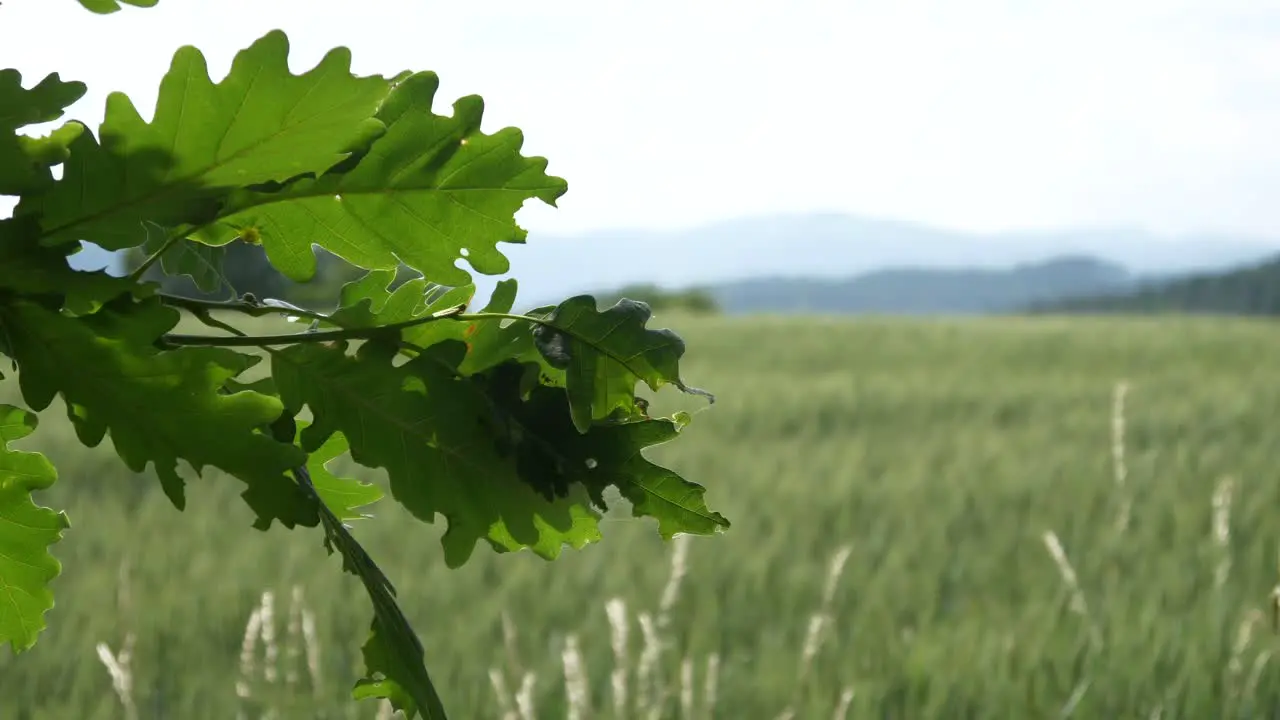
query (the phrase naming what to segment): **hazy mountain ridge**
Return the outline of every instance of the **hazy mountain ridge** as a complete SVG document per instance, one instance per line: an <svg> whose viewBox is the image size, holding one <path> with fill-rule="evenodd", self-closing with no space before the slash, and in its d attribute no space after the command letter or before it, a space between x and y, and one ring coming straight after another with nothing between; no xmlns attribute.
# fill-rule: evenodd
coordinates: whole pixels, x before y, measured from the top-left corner
<svg viewBox="0 0 1280 720"><path fill-rule="evenodd" d="M1118 292L1136 287L1142 278L1120 265L1086 257L1067 257L1039 263L1019 265L1007 270L975 269L933 269L911 268L882 270L842 280L815 278L761 278L711 286L706 290L726 312L925 314L963 314L1004 312L1032 304L1076 296Z"/></svg>
<svg viewBox="0 0 1280 720"><path fill-rule="evenodd" d="M1056 258L1088 258L1115 265L1139 278L1221 270L1251 262L1280 251L1280 240L1212 234L1167 238L1138 230L1096 229L990 234L963 233L913 224L832 214L808 214L742 219L674 232L606 231L571 238L543 236L531 231L527 246L501 246L512 260L511 274L520 279L521 297L530 302L554 301L569 294L650 282L666 288L736 286L748 281L817 282L848 282L874 273L897 272L982 271L1006 272L1022 266L1050 263ZM1088 277L1082 295L1099 290Z"/></svg>

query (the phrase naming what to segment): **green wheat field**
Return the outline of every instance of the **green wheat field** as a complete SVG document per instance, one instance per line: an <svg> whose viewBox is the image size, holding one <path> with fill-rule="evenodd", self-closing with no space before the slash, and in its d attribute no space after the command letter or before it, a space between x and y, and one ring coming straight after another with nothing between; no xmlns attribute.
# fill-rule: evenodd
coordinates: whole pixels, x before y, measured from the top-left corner
<svg viewBox="0 0 1280 720"><path fill-rule="evenodd" d="M389 499L373 507L377 520L357 523L357 534L395 582L453 719L654 719L1213 718L1275 717L1280 704L1280 662L1271 595L1280 578L1280 330L1267 322L1202 318L905 320L658 317L689 340L684 377L718 394L716 406L696 414L683 439L650 454L708 488L708 502L735 523L725 536L661 542L653 525L616 509L604 523L605 542L549 563L525 553L500 556L480 547L467 567L447 570L437 543L443 526L416 524ZM151 479L124 472L107 444L92 451L79 448L55 404L28 448L50 452L64 481L40 501L67 509L73 529L54 551L65 565L49 627L33 650L18 657L0 649L0 717L7 719L391 718L388 708L348 700L371 612L360 587L322 547L319 530L254 532L237 481L215 476L191 482L187 512L174 510Z"/></svg>

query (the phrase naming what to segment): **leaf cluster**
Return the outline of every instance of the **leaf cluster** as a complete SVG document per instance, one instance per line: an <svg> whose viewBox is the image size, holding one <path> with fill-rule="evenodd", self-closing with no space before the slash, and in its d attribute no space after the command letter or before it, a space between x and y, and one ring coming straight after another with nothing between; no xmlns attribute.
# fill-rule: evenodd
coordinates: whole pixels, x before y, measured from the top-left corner
<svg viewBox="0 0 1280 720"><path fill-rule="evenodd" d="M516 281L504 280L482 311L468 312L474 291L469 271L499 275L509 268L499 244L526 240L513 215L529 199L554 205L568 186L546 172L546 160L522 155L519 129L481 132L482 99L464 96L444 115L433 109L439 80L429 71L387 77L353 75L348 50L336 48L307 73L289 72L287 36L277 30L238 53L226 78L213 83L198 49L182 47L161 82L154 117L145 121L125 94L112 94L97 132L74 120L38 136L28 126L57 121L86 88L53 75L26 89L17 70L0 70L0 193L19 197L13 216L0 221L0 348L25 407L0 405L0 640L20 651L33 645L54 599L48 585L61 569L50 550L69 526L65 515L35 504L31 495L56 481L55 467L41 455L12 448L59 399L81 443L92 448L108 438L126 468L154 474L177 509L186 507L185 483L210 467L239 480L258 527L315 528L367 589L374 611L357 697L385 697L412 717L444 718L444 709L423 662L423 647L397 605L393 586L349 530L384 493L377 485L337 476L328 468L340 456L387 473L390 497L426 523L445 518L444 562L460 567L481 543L500 553L527 549L547 559L597 540L611 489L664 535L717 533L729 523L705 505L702 488L644 458L644 449L677 437L688 416L652 417L636 388L670 385L692 393L678 372L685 345L673 332L648 328L649 307L626 299L602 311L588 295L522 314L514 312ZM367 272L343 288L330 313L246 295L213 300L168 295L142 277L153 265L207 288L222 285L221 261L234 243L259 244L281 276L302 283L316 272L316 246ZM146 259L129 277L74 270L68 260L84 243L145 253ZM237 321L269 316L291 330L266 336ZM81 0L96 13L119 10L111 0ZM183 322L207 328L205 335L177 331ZM394 283L401 265L418 277Z"/></svg>

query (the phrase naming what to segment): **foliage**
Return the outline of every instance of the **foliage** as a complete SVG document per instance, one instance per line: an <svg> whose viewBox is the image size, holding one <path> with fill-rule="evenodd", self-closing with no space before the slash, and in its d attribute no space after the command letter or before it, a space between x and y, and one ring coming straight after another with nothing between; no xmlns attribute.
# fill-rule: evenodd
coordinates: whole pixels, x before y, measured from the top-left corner
<svg viewBox="0 0 1280 720"><path fill-rule="evenodd" d="M546 558L599 539L606 488L617 490L637 515L655 519L662 535L718 533L729 523L704 505L702 488L643 458L643 449L675 438L688 416L651 417L635 386L686 388L677 367L685 346L671 331L648 329L648 307L630 302L602 312L588 296L522 316L510 312L516 284L507 280L485 312L466 312L475 287L455 262L464 257L478 272L496 274L508 269L498 243L525 240L513 214L530 198L554 205L567 184L545 172L546 160L522 156L519 129L481 133L482 100L466 96L445 116L432 110L438 79L430 72L361 77L350 73L350 52L334 49L308 73L290 74L286 35L275 30L237 54L225 79L213 83L198 49L180 48L160 86L154 118L145 122L125 95L112 94L97 133L72 120L41 139L18 133L28 125L55 120L85 89L52 75L28 91L15 70L0 74L0 190L20 197L13 216L0 222L0 352L11 359L26 408L4 406L4 442L22 437L60 396L80 443L95 448L107 437L129 471L153 470L169 500L181 510L187 505L183 463L200 475L207 466L238 478L261 531L274 524L323 528L324 542L363 583L375 609L356 697L385 697L410 716L444 718L442 703L425 668L423 646L399 609L392 584L343 524L378 495L367 484L336 478L325 465L344 453L363 466L388 470L392 497L423 520L447 519L443 553L450 567L462 565L480 540L500 552L529 549ZM41 456L7 449L0 456L0 516L30 528L0 534L0 586L10 596L0 617L0 640L20 650L31 646L52 603L48 583L59 567L48 552L67 526L63 516L31 504L31 493L53 483L54 471ZM220 262L235 245L260 246L278 274L301 283L316 273L314 246L370 272L343 287L338 309L326 314L247 294L223 301L170 295L145 278L152 267L187 276L202 290L225 285ZM140 250L147 255L127 278L72 270L67 259L85 241L110 250ZM266 315L311 324L301 331L251 335L233 321ZM184 318L217 331L203 336L176 332ZM120 9L113 1L82 0L97 13ZM392 286L401 265L422 276Z"/></svg>

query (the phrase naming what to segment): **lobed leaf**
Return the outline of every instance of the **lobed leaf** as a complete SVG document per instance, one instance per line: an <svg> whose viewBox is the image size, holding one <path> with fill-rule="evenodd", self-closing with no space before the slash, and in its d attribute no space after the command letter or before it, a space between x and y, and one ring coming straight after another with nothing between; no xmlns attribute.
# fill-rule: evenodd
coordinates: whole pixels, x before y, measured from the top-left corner
<svg viewBox="0 0 1280 720"><path fill-rule="evenodd" d="M145 223L145 239L141 246L142 251L148 255L160 252L160 265L163 272L171 276L188 275L199 290L207 293L216 291L227 285L224 269L226 246L238 238L233 234L216 233L213 229L197 231L188 235L189 242L179 242L165 249L169 238L165 229L152 223Z"/></svg>
<svg viewBox="0 0 1280 720"><path fill-rule="evenodd" d="M493 409L478 384L458 376L457 366L466 351L462 343L448 342L428 348L425 354L397 367L393 363L395 348L369 340L350 356L345 343L296 345L272 354L273 374L282 400L292 413L309 406L314 420L300 435L303 450L319 448L332 433L341 432L349 442L351 458L360 464L387 470L392 496L420 519L432 523L437 512L448 518L448 529L442 539L447 565L457 568L468 559L477 541L484 539L500 552L528 547L545 558L555 558L563 545L579 547L600 537L595 514L583 489L567 498L546 499L521 479L513 458L500 453L493 430Z"/></svg>
<svg viewBox="0 0 1280 720"><path fill-rule="evenodd" d="M348 452L348 443L341 433L334 433L321 445L309 454L306 465L313 486L319 498L340 522L369 517L356 509L375 503L383 497L383 491L376 485L349 478L339 478L328 468L330 464Z"/></svg>
<svg viewBox="0 0 1280 720"><path fill-rule="evenodd" d="M509 439L522 477L551 498L569 495L576 484L586 488L597 506L605 507L603 491L613 485L631 503L633 516L657 519L659 533L668 540L680 533L710 535L727 529L731 523L721 515L710 510L704 500L705 489L644 458L642 450L676 438L682 423L672 419L645 419L626 422L593 424L586 433L578 431L562 391L539 383L524 394L511 379L504 380L514 365L498 366L489 376L490 394L509 433Z"/></svg>
<svg viewBox="0 0 1280 720"><path fill-rule="evenodd" d="M145 123L127 96L116 92L109 96L99 142L86 132L73 142L62 180L38 199L24 199L16 212L40 214L45 244L58 244L71 240L88 240L110 251L142 244L144 220L168 227L202 225L215 219L228 192L243 186L280 181L332 168L383 130L381 122L371 117L390 89L390 81L379 76L359 77L350 74L350 51L342 47L329 52L314 69L295 77L286 64L289 47L285 33L274 30L235 56L229 73L219 84L210 81L204 56L192 46L179 49L160 85L153 122Z"/></svg>
<svg viewBox="0 0 1280 720"><path fill-rule="evenodd" d="M343 286L340 297L340 308L330 316L330 324L342 327L372 327L407 321L472 301L475 285L444 289L422 279L410 280L389 293L388 288L394 273L387 270L375 270ZM467 355L459 369L465 374L474 374L507 360L516 359L537 362L540 357L533 343L530 322L518 320L503 322L495 317L489 319L427 323L403 330L400 339L410 347L425 348L450 339L466 342ZM494 315L511 313L518 283L512 278L497 283L489 302L480 312Z"/></svg>
<svg viewBox="0 0 1280 720"><path fill-rule="evenodd" d="M222 387L258 360L224 348L159 349L155 343L177 322L178 313L153 298L139 303L128 297L115 300L93 315L70 318L24 298L0 305L0 318L11 355L20 367L19 382L26 402L37 412L49 406L56 394L62 396L81 442L94 448L109 432L117 453L131 470L142 473L151 462L167 495L180 510L185 504L183 485L176 468L182 459L200 473L206 465L216 467L248 483L244 497L259 515L258 527L266 528L274 518L287 525L316 525L315 511L284 472L306 461L298 447L276 441L258 430L279 417L283 407L278 399L247 390L224 395Z"/></svg>
<svg viewBox="0 0 1280 720"><path fill-rule="evenodd" d="M396 604L374 599L375 617L371 625L370 635L362 649L367 675L358 682L352 693L354 700L386 698L395 710L402 711L406 718L413 718L420 711L426 720L445 720L445 711L426 669L423 647Z"/></svg>
<svg viewBox="0 0 1280 720"><path fill-rule="evenodd" d="M292 413L309 406L315 422L299 435L304 450L320 446L332 433L343 432L356 463L387 469L393 497L421 519L431 523L438 512L449 521L442 542L449 567L464 565L479 539L501 552L529 548L544 558L555 559L563 546L581 547L600 538L597 507L604 508L604 487L614 484L633 505L634 513L658 519L661 534L717 532L729 524L723 517L708 510L702 499L703 489L644 459L641 450L673 438L679 428L669 420L595 426L585 435L574 429L563 391L537 384L526 402L522 397L523 375L537 366L508 361L485 374L467 377L460 368L467 348L457 340L444 340L399 367L394 365L395 347L369 340L350 356L345 344L295 346L273 354L273 372L281 397Z"/></svg>
<svg viewBox="0 0 1280 720"><path fill-rule="evenodd" d="M9 405L0 405L0 645L8 642L16 653L29 649L45 626L44 616L54 605L53 594L47 585L61 572L61 565L48 551L49 547L60 540L69 523L64 513L36 505L31 498L33 492L49 488L57 479L56 471L46 458L38 453L17 451L8 447L8 443L31 434L37 426L36 415Z"/></svg>
<svg viewBox="0 0 1280 720"><path fill-rule="evenodd" d="M50 167L66 160L69 145L84 128L78 123L69 123L44 138L19 135L16 130L31 125L54 121L63 115L64 109L82 97L88 88L81 82L63 82L57 73L50 74L31 89L23 89L20 71L4 68L0 73L0 195L22 195L44 189L53 183Z"/></svg>
<svg viewBox="0 0 1280 720"><path fill-rule="evenodd" d="M519 129L507 128L489 136L480 131L483 101L473 95L456 101L452 117L433 114L432 105L439 83L436 74L425 72L410 76L394 88L376 115L387 128L349 170L294 181L279 191L241 194L222 222L240 232L247 228L259 234L271 263L289 278L301 282L313 278L318 264L311 249L312 242L358 266L371 269L393 269L402 262L435 282L451 286L467 285L471 276L453 264L463 256L478 273L495 274L506 272L510 264L497 248L499 242L523 242L525 234L513 217L527 199L537 198L551 205L568 188L562 179L545 175L546 159L521 156L523 137Z"/></svg>
<svg viewBox="0 0 1280 720"><path fill-rule="evenodd" d="M577 296L564 301L546 316L534 333L536 345L550 364L565 370L567 390L574 424L580 432L586 432L594 421L612 417L619 411L625 417L636 416L635 385L642 380L654 391L670 383L683 391L713 398L709 393L685 385L679 375L679 360L686 349L683 340L670 329L653 330L645 327L652 314L646 303L625 299L600 313L592 296Z"/></svg>

